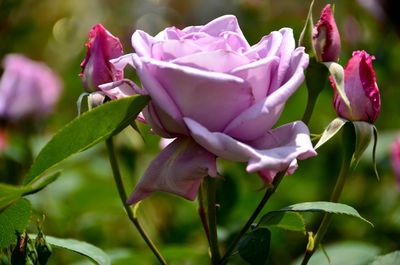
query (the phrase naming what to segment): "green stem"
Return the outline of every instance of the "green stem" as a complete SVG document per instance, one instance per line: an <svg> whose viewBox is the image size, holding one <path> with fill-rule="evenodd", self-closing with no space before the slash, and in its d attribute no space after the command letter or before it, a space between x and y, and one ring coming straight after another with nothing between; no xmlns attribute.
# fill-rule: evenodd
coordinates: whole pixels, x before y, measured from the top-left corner
<svg viewBox="0 0 400 265"><path fill-rule="evenodd" d="M167 265L167 263L155 245L149 237L137 218L134 213L131 207L126 203L127 197L122 179L117 161L112 138L111 137L106 140L107 149L108 149L110 163L111 165L114 178L118 191L120 198L128 217L136 228L146 243L158 260L160 264Z"/></svg>
<svg viewBox="0 0 400 265"><path fill-rule="evenodd" d="M316 95L313 93L309 93L308 95L308 99L305 111L303 115L302 120L307 126L311 118L315 105L317 100L318 94Z"/></svg>
<svg viewBox="0 0 400 265"><path fill-rule="evenodd" d="M274 193L279 185L282 179L286 172L287 171L282 171L277 174L272 183L272 186L267 189L263 197L256 208L253 212L252 214L233 241L222 258L219 264L219 265L223 265L227 264L229 258L231 254L232 254L243 235L247 232L257 217L258 216L269 199Z"/></svg>
<svg viewBox="0 0 400 265"><path fill-rule="evenodd" d="M203 228L207 238L209 245L210 243L210 233L207 218L206 209L204 203L204 184L202 183L199 190L198 197L198 201L199 205L198 212Z"/></svg>
<svg viewBox="0 0 400 265"><path fill-rule="evenodd" d="M331 195L330 202L338 202L345 184L347 178L351 175L353 167L352 166L352 158L355 148L353 139L355 138L350 136L350 134L354 134L354 130L351 124L349 127L347 123L343 129L343 145L344 150L341 169L334 188ZM314 253L316 249L321 243L323 239L332 220L333 214L329 213L325 213L316 234L315 233L313 248L307 249L302 262L301 265L306 265Z"/></svg>
<svg viewBox="0 0 400 265"><path fill-rule="evenodd" d="M216 179L209 176L205 178L206 182L207 190L207 214L209 234L209 242L211 254L211 260L213 265L219 264L220 256L218 242L217 226L216 219Z"/></svg>

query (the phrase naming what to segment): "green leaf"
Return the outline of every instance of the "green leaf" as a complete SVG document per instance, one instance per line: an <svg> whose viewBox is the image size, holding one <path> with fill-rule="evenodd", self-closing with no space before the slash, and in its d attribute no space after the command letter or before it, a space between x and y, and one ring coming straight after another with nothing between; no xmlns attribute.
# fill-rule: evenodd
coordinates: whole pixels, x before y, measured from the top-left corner
<svg viewBox="0 0 400 265"><path fill-rule="evenodd" d="M265 265L267 261L269 255L271 235L270 231L266 228L257 228L249 233L245 234L239 242L238 247L239 255L246 261L252 265Z"/></svg>
<svg viewBox="0 0 400 265"><path fill-rule="evenodd" d="M372 226L373 224L361 216L354 208L350 206L345 204L337 203L322 201L317 201L313 202L307 202L295 204L279 210L285 212L289 211L294 212L319 212L337 214L343 214L355 217L366 222Z"/></svg>
<svg viewBox="0 0 400 265"><path fill-rule="evenodd" d="M39 180L32 183L28 185L22 186L16 186L5 184L0 183L0 212L6 208L21 197L27 195L35 193L41 190L51 183L56 180L61 173L62 172L58 171L50 175L46 175Z"/></svg>
<svg viewBox="0 0 400 265"><path fill-rule="evenodd" d="M370 265L396 265L400 264L400 251L395 251L388 254L376 257Z"/></svg>
<svg viewBox="0 0 400 265"><path fill-rule="evenodd" d="M131 123L148 102L150 98L147 96L133 96L118 100L110 101L87 112L76 118L58 132L53 137L41 151L37 157L26 178L24 183L30 183L38 178L44 172L72 155L89 148L101 141L119 132Z"/></svg>
<svg viewBox="0 0 400 265"><path fill-rule="evenodd" d="M357 165L362 155L368 146L374 133L374 125L371 124L367 122L361 121L355 121L351 122L353 123L355 131L356 139L355 150L353 156L352 163L356 164Z"/></svg>
<svg viewBox="0 0 400 265"><path fill-rule="evenodd" d="M21 199L6 209L0 212L0 249L6 248L12 244L16 244L17 238L18 233L22 233L29 221L30 216L31 212L31 206L29 201L25 199Z"/></svg>
<svg viewBox="0 0 400 265"><path fill-rule="evenodd" d="M344 85L344 71L343 67L339 64L335 62L325 62L324 64L328 69L332 77L336 87L336 90L346 106L349 110L350 112L352 111L350 103L345 92Z"/></svg>
<svg viewBox="0 0 400 265"><path fill-rule="evenodd" d="M346 124L347 120L340 118L335 118L326 128L322 134L321 138L315 146L315 150L324 144L339 132L342 127Z"/></svg>
<svg viewBox="0 0 400 265"><path fill-rule="evenodd" d="M287 230L294 231L306 232L306 229L304 219L302 215L296 212L286 212L274 211L266 214L262 217L258 225L258 227L276 227Z"/></svg>
<svg viewBox="0 0 400 265"><path fill-rule="evenodd" d="M111 264L109 256L105 252L99 248L86 242L80 241L73 239L63 239L50 236L46 236L46 242L53 246L70 250L74 252L84 256L88 258L97 264L102 265L109 265ZM36 236L31 234L29 235L32 239Z"/></svg>

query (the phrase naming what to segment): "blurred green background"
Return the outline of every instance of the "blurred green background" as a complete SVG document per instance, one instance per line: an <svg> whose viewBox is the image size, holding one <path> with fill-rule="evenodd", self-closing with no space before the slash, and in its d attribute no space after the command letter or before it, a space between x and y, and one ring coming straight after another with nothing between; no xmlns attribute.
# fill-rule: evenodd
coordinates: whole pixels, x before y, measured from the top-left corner
<svg viewBox="0 0 400 265"><path fill-rule="evenodd" d="M123 43L125 53L132 52L130 37L137 28L154 34L171 25L179 27L203 24L218 16L229 13L237 16L243 32L250 43L254 44L270 32L285 27L292 27L297 40L300 34L308 11L310 1L296 0L219 0L117 0L111 1L101 0L0 0L0 60L8 53L21 53L31 58L46 62L63 80L64 92L56 109L28 142L35 155L51 136L77 115L76 102L83 89L79 76L80 64L86 52L85 44L89 30L95 23L101 23ZM362 253L386 253L400 248L400 191L390 166L389 146L400 130L400 91L400 44L393 18L385 16L384 12L376 7L368 9L373 1L335 0L335 15L342 40L341 65L345 64L353 50L365 50L376 57L374 63L383 106L376 125L380 133L377 154L378 168L381 178L378 182L374 176L369 149L353 175L346 184L341 201L355 207L360 214L374 223L374 228L350 217L336 216L325 239L326 245L346 241L367 251ZM44 233L53 236L83 240L98 246L111 255L114 264L158 264L126 217L113 182L104 143L99 145L62 163L63 174L57 181L39 193L29 197L34 210L28 231L36 233L36 219L45 214ZM158 193L143 201L139 209L140 220L171 264L208 264L207 243L197 213L197 204L168 194ZM295 175L286 177L264 211L277 209L294 203L317 200L328 200L340 166L340 137L335 137L331 142L318 150L319 156L301 163ZM220 171L224 178L218 181L218 201L221 205L218 211L219 234L223 246L247 219L263 194L261 180L255 175L246 174L242 165L220 161ZM116 138L119 158L129 193L150 162L160 150L158 137L149 133L149 129L143 126L147 141L128 128ZM273 230L270 264L290 264L304 252L307 240L304 234ZM332 89L328 86L320 96L310 126L311 133L320 133L335 116L332 106ZM302 86L289 101L279 123L301 119L306 103L306 89ZM84 258L66 251L57 249L48 264L88 264ZM333 1L315 0L313 20L317 21L322 6ZM315 231L321 216L311 214L307 219L308 229ZM232 261L232 264L245 264L240 261ZM19 133L13 130L10 137Z"/></svg>

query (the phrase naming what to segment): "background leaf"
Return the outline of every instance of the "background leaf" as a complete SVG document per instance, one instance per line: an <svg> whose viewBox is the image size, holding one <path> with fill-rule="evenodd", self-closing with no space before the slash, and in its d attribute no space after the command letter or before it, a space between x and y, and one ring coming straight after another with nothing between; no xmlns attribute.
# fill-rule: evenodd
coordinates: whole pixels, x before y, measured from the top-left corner
<svg viewBox="0 0 400 265"><path fill-rule="evenodd" d="M29 201L25 199L21 199L6 209L0 212L0 249L5 248L17 242L17 233L22 233L29 221L30 216L31 212L31 205Z"/></svg>
<svg viewBox="0 0 400 265"><path fill-rule="evenodd" d="M245 234L240 241L238 245L238 250L241 257L246 261L252 265L265 265L267 261L269 254L271 235L270 231L266 228L257 228L249 233Z"/></svg>
<svg viewBox="0 0 400 265"><path fill-rule="evenodd" d="M372 263L369 264L371 265L396 265L400 264L400 251L395 251L388 254L376 257Z"/></svg>
<svg viewBox="0 0 400 265"><path fill-rule="evenodd" d="M306 230L304 219L301 214L300 214L296 212L270 212L263 216L260 221L258 225L258 226L263 227L269 226L270 227L276 227L287 230L305 232Z"/></svg>
<svg viewBox="0 0 400 265"><path fill-rule="evenodd" d="M149 96L133 96L117 100L111 101L83 114L75 119L63 128L57 133L53 137L41 151L37 157L28 174L25 183L30 183L38 176L48 169L74 154L82 151L111 136L117 133L134 121L136 117L148 102Z"/></svg>

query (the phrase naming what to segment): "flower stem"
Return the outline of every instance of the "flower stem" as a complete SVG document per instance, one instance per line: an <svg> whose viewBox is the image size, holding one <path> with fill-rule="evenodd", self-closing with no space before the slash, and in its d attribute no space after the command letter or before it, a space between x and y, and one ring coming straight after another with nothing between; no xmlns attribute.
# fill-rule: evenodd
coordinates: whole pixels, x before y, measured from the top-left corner
<svg viewBox="0 0 400 265"><path fill-rule="evenodd" d="M120 198L128 217L136 228L146 243L161 264L166 265L168 264L161 254L144 229L140 223L131 207L126 203L127 197L122 179L117 161L112 138L110 136L106 141L107 148L114 178L118 191Z"/></svg>
<svg viewBox="0 0 400 265"><path fill-rule="evenodd" d="M343 129L343 148L344 152L343 153L342 164L341 169L334 188L331 195L330 202L338 202L342 192L345 183L347 178L351 175L353 169L352 165L352 158L355 148L353 139L354 131L351 124L349 127L346 123ZM317 231L314 237L314 242L313 247L309 249L307 248L301 265L306 265L314 253L315 251L315 247L319 246L322 240L325 235L330 224L333 216L333 214L329 213L325 213Z"/></svg>
<svg viewBox="0 0 400 265"><path fill-rule="evenodd" d="M232 254L243 235L246 233L253 223L267 202L272 195L273 195L286 172L287 171L282 171L277 174L274 179L271 186L266 191L263 197L254 211L250 217L237 235L234 239L233 241L220 261L219 265L223 265L227 264L229 258L231 254Z"/></svg>
<svg viewBox="0 0 400 265"><path fill-rule="evenodd" d="M210 244L210 234L208 224L206 211L204 199L204 184L202 183L199 190L198 197L198 201L199 205L198 212L203 228L207 238L208 243Z"/></svg>
<svg viewBox="0 0 400 265"><path fill-rule="evenodd" d="M217 227L216 218L216 179L209 176L205 178L206 182L207 192L207 215L209 234L209 242L211 254L211 260L213 265L218 265L221 258L219 250L218 241Z"/></svg>

